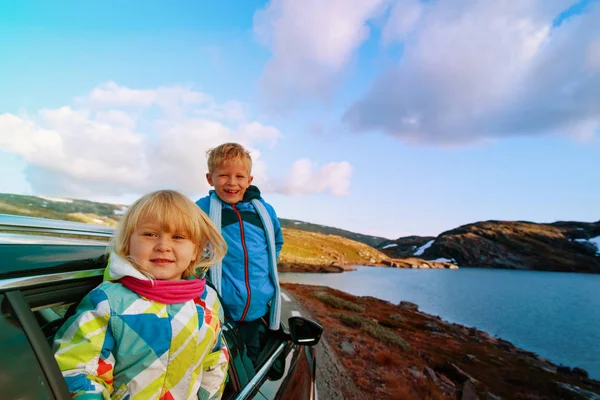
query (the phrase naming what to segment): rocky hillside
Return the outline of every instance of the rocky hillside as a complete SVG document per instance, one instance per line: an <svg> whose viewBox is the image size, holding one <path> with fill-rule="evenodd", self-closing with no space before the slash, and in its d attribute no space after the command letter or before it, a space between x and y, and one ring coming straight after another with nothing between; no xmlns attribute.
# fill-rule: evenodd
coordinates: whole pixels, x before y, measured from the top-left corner
<svg viewBox="0 0 600 400"><path fill-rule="evenodd" d="M486 221L462 226L443 233L436 238L412 236L382 243L379 248L391 257L405 257L413 255L430 260L449 260L462 267L480 267L554 271L587 272L600 273L600 221L591 223L579 222L558 222L550 224L541 224L528 222Z"/></svg>
<svg viewBox="0 0 600 400"><path fill-rule="evenodd" d="M53 219L72 221L112 226L116 225L126 206L119 204L104 203L73 199L44 197L9 194L0 193L0 213L15 215L22 215L34 217Z"/></svg>
<svg viewBox="0 0 600 400"><path fill-rule="evenodd" d="M117 223L126 206L121 204L113 204L66 198L43 197L0 193L0 213L16 215L25 215L29 216L108 225L113 227ZM281 227L329 235L336 235L375 247L389 239L381 237L366 235L332 227L290 219L280 218Z"/></svg>
<svg viewBox="0 0 600 400"><path fill-rule="evenodd" d="M309 317L324 326L323 339L331 350L320 352L317 373L328 378L333 374L332 384L341 392L338 398L351 399L397 399L410 400L432 399L439 400L510 399L587 400L600 398L600 382L590 378L587 371L577 366L557 365L533 353L517 347L505 340L474 328L446 322L437 317L419 311L418 305L404 301L397 305L372 297L358 297L324 286L282 284L283 288L310 312ZM333 352L341 362L341 367L329 373L323 366Z"/></svg>
<svg viewBox="0 0 600 400"><path fill-rule="evenodd" d="M303 231L297 229L283 228L284 242L279 261L279 270L285 271L341 272L348 269L348 265L381 265L389 259L385 254L365 244L339 236Z"/></svg>
<svg viewBox="0 0 600 400"><path fill-rule="evenodd" d="M280 256L280 270L285 271L340 272L351 269L350 265L384 265L383 261L389 259L386 255L366 244L347 237L361 238L365 241L371 240L375 242L387 239L368 236L329 227L292 220L281 219L285 243ZM0 194L0 213L66 220L112 226L116 225L126 206L117 204L101 203L83 200L18 195L12 194ZM285 226L293 226L293 229ZM336 235L330 233L341 233Z"/></svg>

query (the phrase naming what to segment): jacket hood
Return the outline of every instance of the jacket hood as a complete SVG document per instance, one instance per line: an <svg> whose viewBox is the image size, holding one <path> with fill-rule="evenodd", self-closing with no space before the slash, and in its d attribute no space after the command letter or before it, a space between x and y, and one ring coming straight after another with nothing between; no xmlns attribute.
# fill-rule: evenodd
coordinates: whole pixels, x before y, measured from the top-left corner
<svg viewBox="0 0 600 400"><path fill-rule="evenodd" d="M123 258L113 251L109 257L108 264L104 272L104 281L115 281L127 276L143 280L151 280L139 271L133 266L131 262Z"/></svg>
<svg viewBox="0 0 600 400"><path fill-rule="evenodd" d="M261 198L261 194L259 188L253 185L250 185L246 190L244 194L243 199L242 201L247 202L248 202L254 199L259 199Z"/></svg>

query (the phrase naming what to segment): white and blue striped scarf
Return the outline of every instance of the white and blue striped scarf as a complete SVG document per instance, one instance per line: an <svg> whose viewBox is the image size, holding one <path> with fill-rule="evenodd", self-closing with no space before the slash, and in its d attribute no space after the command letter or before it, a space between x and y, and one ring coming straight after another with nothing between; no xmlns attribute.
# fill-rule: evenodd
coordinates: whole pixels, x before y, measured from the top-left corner
<svg viewBox="0 0 600 400"><path fill-rule="evenodd" d="M269 254L269 271L275 290L270 309L270 324L269 328L272 330L278 330L280 326L280 314L281 310L280 287L278 278L274 228L271 218L264 204L258 199L254 199L250 202L255 208L262 222L265 229ZM214 191L210 199L210 211L209 216L211 220L215 225L219 232L221 232L221 224L222 202ZM211 267L209 271L211 280L218 293L222 295L222 287L221 283L222 277L222 261Z"/></svg>

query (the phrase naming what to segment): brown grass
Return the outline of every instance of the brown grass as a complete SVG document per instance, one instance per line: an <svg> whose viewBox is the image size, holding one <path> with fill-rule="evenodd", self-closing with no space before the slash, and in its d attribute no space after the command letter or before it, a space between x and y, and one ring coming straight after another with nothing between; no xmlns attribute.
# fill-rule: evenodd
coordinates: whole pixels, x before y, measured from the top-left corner
<svg viewBox="0 0 600 400"><path fill-rule="evenodd" d="M282 228L284 239L284 244L279 259L279 263L300 263L316 265L328 265L333 263L343 265L364 265L377 264L388 258L385 254L365 244L348 239L340 236L301 231L296 229Z"/></svg>
<svg viewBox="0 0 600 400"><path fill-rule="evenodd" d="M491 337L483 332L454 324L449 324L435 317L419 312L415 312L391 303L368 297L355 297L337 290L317 286L282 284L284 288L290 292L311 311L313 317L325 327L324 337L336 352L348 373L361 392L353 398L394 399L459 399L463 380L448 364L453 364L478 381L476 388L480 398L486 398L488 392L503 398L552 399L570 398L558 388L556 382L565 382L591 391L600 392L600 382L552 373L539 367L552 368L552 364L539 360L535 355L521 351L508 343ZM434 370L440 380L443 375L455 388L455 392L423 375L425 366ZM354 344L354 351L350 354L343 352L339 346L340 341ZM350 311L339 304L359 305L363 311ZM432 331L424 326L435 323L439 328L439 332Z"/></svg>
<svg viewBox="0 0 600 400"><path fill-rule="evenodd" d="M360 305L323 292L317 292L314 296L319 300L324 303L334 308L339 309L344 309L349 311L360 312L364 312L365 308Z"/></svg>

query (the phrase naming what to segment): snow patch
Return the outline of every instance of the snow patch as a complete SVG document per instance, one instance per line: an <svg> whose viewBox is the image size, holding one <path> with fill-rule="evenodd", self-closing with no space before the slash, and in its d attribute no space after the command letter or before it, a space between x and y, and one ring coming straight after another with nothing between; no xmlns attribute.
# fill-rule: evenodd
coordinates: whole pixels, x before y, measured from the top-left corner
<svg viewBox="0 0 600 400"><path fill-rule="evenodd" d="M300 222L294 222L295 225L299 225L302 223Z"/></svg>
<svg viewBox="0 0 600 400"><path fill-rule="evenodd" d="M423 254L427 248L428 249L433 244L435 240L430 240L425 244L417 249L413 255L418 256L423 255Z"/></svg>
<svg viewBox="0 0 600 400"><path fill-rule="evenodd" d="M71 199L62 198L52 197L40 196L36 196L39 198L50 201L54 202L67 203L73 203L73 200Z"/></svg>
<svg viewBox="0 0 600 400"><path fill-rule="evenodd" d="M395 243L391 243L393 244L389 244L381 248L384 249L385 249L393 247L397 247L397 244Z"/></svg>
<svg viewBox="0 0 600 400"><path fill-rule="evenodd" d="M444 262L455 263L455 261L454 259L442 258L444 257L432 260L429 261L436 262Z"/></svg>
<svg viewBox="0 0 600 400"><path fill-rule="evenodd" d="M588 239L584 239L578 238L580 239L574 239L575 242L582 243L589 243L593 244L596 248L596 255L600 256L600 236L599 236L592 238Z"/></svg>
<svg viewBox="0 0 600 400"><path fill-rule="evenodd" d="M112 212L116 215L123 215L125 212L127 208L127 206L123 206L118 209L116 209Z"/></svg>
<svg viewBox="0 0 600 400"><path fill-rule="evenodd" d="M600 255L600 236L596 236L598 237L591 238L589 241L595 245L597 250L596 255Z"/></svg>

